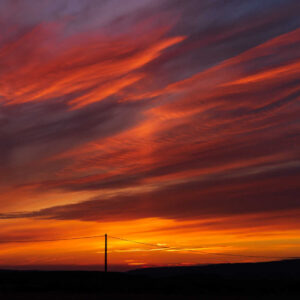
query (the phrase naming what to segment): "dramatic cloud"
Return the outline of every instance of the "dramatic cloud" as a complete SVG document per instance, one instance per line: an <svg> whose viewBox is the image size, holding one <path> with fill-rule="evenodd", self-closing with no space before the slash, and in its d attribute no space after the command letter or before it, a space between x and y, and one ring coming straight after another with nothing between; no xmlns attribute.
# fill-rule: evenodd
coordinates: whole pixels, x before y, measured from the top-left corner
<svg viewBox="0 0 300 300"><path fill-rule="evenodd" d="M282 229L299 242L300 176L300 33L299 2L295 0L238 1L234 0L170 1L131 0L125 1L34 1L0 1L0 222L10 229L0 231L0 239L4 241L10 237L39 237L39 233L52 236L55 230L48 232L45 224L62 224L66 236L68 224L74 223L79 236L86 223L97 224L104 230L122 231L123 224L146 222L152 231L169 231L180 237L189 230L195 235L201 235L201 231L220 233L242 229L244 237L256 228L264 226L266 235L272 236ZM31 222L26 232L21 230L22 223ZM84 232L95 231L94 227ZM181 222L179 226L170 222ZM211 247L217 243L209 241Z"/></svg>

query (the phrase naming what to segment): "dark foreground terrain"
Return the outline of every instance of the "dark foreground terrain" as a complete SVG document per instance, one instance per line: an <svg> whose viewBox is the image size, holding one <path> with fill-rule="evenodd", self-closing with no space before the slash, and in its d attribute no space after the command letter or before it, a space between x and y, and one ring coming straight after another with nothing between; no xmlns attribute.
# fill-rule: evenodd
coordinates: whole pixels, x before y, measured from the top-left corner
<svg viewBox="0 0 300 300"><path fill-rule="evenodd" d="M122 273L106 273L91 271L14 271L4 270L0 271L0 299L43 299L47 300L64 299L68 300L91 299L220 299L300 299L300 260L288 260L276 262L244 264L225 264L191 267L179 267L143 269Z"/></svg>

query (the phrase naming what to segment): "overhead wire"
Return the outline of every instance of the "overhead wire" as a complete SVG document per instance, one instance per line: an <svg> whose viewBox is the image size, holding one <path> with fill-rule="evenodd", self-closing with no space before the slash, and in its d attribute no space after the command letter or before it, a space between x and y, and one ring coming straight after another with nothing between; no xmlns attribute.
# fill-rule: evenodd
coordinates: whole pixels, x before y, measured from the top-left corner
<svg viewBox="0 0 300 300"><path fill-rule="evenodd" d="M53 239L35 240L29 240L31 239L25 240L0 240L0 243L30 243L43 242L47 242L64 241L73 240L88 239L104 237L104 235L94 235L92 236L84 236L80 237L62 238Z"/></svg>
<svg viewBox="0 0 300 300"><path fill-rule="evenodd" d="M150 243L147 243L133 240L112 236L109 235L108 237L115 239L121 240L138 244L142 244L144 245L156 247L160 249L161 250L176 250L190 252L196 252L202 254L214 255L227 256L246 257L251 258L249 257L256 258L263 258L282 259L295 259L300 257L277 256L272 256L252 255L235 254L231 253L217 252L211 253L213 252L207 252L200 249L199 250L174 247Z"/></svg>
<svg viewBox="0 0 300 300"><path fill-rule="evenodd" d="M221 252L207 252L200 249L189 249L177 247L173 247L162 244L157 244L145 242L138 241L124 238L108 235L110 238L128 242L138 244L154 247L158 248L160 250L175 250L185 252L191 252L199 254L212 255L226 256L239 257L254 258L277 259L297 259L300 257L278 256L273 256L253 255L249 255L237 254ZM92 235L90 236L73 237L67 238L46 239L40 240L0 240L0 243L29 243L46 242L67 241L74 240L89 239L98 238L102 238L106 235Z"/></svg>

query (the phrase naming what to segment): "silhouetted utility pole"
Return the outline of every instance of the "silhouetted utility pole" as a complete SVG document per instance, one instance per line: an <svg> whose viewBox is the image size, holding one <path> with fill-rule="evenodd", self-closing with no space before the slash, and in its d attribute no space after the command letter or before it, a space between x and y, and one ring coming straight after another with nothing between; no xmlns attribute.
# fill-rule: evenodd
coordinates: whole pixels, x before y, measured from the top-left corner
<svg viewBox="0 0 300 300"><path fill-rule="evenodd" d="M105 274L107 271L107 234L105 234Z"/></svg>

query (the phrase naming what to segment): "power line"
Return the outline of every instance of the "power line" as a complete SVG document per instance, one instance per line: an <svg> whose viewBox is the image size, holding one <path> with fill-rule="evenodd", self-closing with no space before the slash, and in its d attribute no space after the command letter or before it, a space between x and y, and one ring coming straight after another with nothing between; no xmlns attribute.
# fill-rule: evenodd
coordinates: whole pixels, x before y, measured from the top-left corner
<svg viewBox="0 0 300 300"><path fill-rule="evenodd" d="M281 257L275 256L261 256L237 254L227 253L222 253L220 252L216 253L206 252L202 250L197 250L180 248L176 247L165 246L161 246L157 244L148 243L132 240L111 236L109 235L110 238L121 240L138 244L141 244L149 246L153 246L158 248L162 250L175 250L191 252L197 252L197 253L201 252L201 254L215 255L226 256L245 257L259 258L263 258L282 259L295 259L300 257L290 257L284 256L286 257L280 256Z"/></svg>
<svg viewBox="0 0 300 300"><path fill-rule="evenodd" d="M109 235L110 238L116 239L124 241L131 242L138 244L142 244L144 245L157 247L162 248L168 248L168 249L171 247L165 246L160 246L156 244L147 243L138 241L131 240L123 238L111 236Z"/></svg>
<svg viewBox="0 0 300 300"><path fill-rule="evenodd" d="M104 237L104 235L94 235L92 236L88 236L76 237L66 238L54 239L36 240L5 240L7 241L0 240L0 243L28 243L45 242L63 241L73 240L88 239Z"/></svg>
<svg viewBox="0 0 300 300"><path fill-rule="evenodd" d="M272 256L252 255L248 255L219 252L208 252L201 250L188 249L176 247L171 247L169 246L150 243L133 240L109 235L108 237L115 239L124 241L158 248L161 250L176 250L186 252L191 252L199 254L213 255L226 256L238 257L253 258L279 259L296 259L300 257L276 256ZM93 235L91 236L72 237L68 238L47 239L41 240L0 240L0 243L28 243L49 242L63 241L76 240L85 239L102 238L106 235Z"/></svg>

